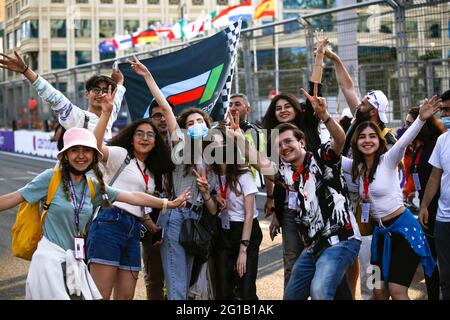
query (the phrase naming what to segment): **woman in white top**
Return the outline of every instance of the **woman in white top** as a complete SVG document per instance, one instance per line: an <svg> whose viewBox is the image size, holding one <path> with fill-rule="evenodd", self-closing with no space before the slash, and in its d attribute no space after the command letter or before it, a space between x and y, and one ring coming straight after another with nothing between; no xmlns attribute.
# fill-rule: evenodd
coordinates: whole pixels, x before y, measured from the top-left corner
<svg viewBox="0 0 450 320"><path fill-rule="evenodd" d="M239 154L237 148L236 138L226 135L224 129L215 129L212 136L213 142L207 147L212 148L213 163L211 167L216 175L216 189L219 201L223 204L220 214L220 225L218 237L213 254L215 266L216 282L216 300L238 299L249 300L257 300L256 284L259 249L262 239L262 233L257 219L258 215L255 200L255 196L258 191L250 170L244 165L240 165L238 161ZM201 191L203 186L199 184L199 188Z"/></svg>
<svg viewBox="0 0 450 320"><path fill-rule="evenodd" d="M421 230L420 226L409 210L404 207L402 193L397 172L397 166L403 157L406 149L420 131L427 119L431 117L439 109L440 101L435 96L421 104L419 117L392 148L386 152L386 143L377 125L371 122L363 122L357 128L352 140L353 160L343 156L342 167L344 172L351 173L354 180L358 180L360 198L361 196L362 221L369 218L369 214L377 223L374 230L371 252L372 264L377 265L381 271L376 273L374 293L376 299L389 299L389 295L394 299L408 299L408 289L418 265L419 261L423 264L427 273L432 272L435 266L425 237Z"/></svg>
<svg viewBox="0 0 450 320"><path fill-rule="evenodd" d="M141 266L140 235L141 222L150 230L156 233L159 229L149 216L153 208L136 206L116 201L113 207L100 210L89 231L87 253L91 273L104 299L109 299L114 286L114 299L121 300L133 298L136 284ZM116 174L120 170L118 175L112 184L116 188L153 194L155 190L155 179L173 170L174 166L171 161L169 148L163 141L160 135L149 119L137 120L125 128L111 140L109 146L103 145L103 136L112 108L112 104L104 103L102 107L102 114L94 132L97 139L97 145L104 155L102 162L104 166L105 179L109 184ZM163 206L162 213L167 208L167 204ZM171 209L178 205L170 204ZM128 164L124 161L128 159ZM124 167L120 167L125 163Z"/></svg>

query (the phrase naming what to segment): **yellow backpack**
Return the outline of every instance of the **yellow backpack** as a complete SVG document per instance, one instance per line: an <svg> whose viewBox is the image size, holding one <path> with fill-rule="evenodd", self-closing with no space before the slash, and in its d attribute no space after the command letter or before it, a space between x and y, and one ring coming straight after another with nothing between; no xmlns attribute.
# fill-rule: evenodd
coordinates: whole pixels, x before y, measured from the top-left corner
<svg viewBox="0 0 450 320"><path fill-rule="evenodd" d="M12 228L12 255L27 260L31 260L33 254L37 248L38 243L42 236L42 229L48 209L61 181L61 170L57 169L53 171L53 175L49 184L48 189L46 202L42 205L42 215L40 212L40 203L39 201L33 204L23 201L20 205L17 212L16 220ZM91 195L91 199L94 199L95 191L92 181L88 178L87 180Z"/></svg>

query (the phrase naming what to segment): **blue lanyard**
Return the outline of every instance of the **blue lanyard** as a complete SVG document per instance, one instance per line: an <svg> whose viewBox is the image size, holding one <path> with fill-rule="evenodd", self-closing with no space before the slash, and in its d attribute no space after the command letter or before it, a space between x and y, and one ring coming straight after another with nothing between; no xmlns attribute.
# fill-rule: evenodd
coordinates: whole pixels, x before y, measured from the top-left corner
<svg viewBox="0 0 450 320"><path fill-rule="evenodd" d="M74 210L74 216L75 224L77 235L80 235L80 221L79 216L81 212L85 202L86 196L87 186L86 179L85 177L83 190L80 202L78 205L78 201L73 183L69 175L69 185L71 193L72 199L71 203L72 203Z"/></svg>

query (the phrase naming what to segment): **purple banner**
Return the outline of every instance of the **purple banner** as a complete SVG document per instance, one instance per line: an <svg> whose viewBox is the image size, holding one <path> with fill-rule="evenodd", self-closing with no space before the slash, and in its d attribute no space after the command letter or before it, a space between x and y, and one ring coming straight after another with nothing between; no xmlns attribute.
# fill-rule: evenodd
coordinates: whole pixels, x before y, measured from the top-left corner
<svg viewBox="0 0 450 320"><path fill-rule="evenodd" d="M1 151L5 151L14 152L14 132L12 131L0 131L0 149Z"/></svg>

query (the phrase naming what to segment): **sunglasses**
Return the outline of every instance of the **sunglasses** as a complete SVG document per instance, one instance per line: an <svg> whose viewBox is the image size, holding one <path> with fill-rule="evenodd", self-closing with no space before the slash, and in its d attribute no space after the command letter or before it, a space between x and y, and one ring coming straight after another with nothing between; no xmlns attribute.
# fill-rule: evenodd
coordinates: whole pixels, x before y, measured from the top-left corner
<svg viewBox="0 0 450 320"><path fill-rule="evenodd" d="M141 139L142 139L146 136L149 139L154 138L156 137L156 133L152 131L149 131L145 132L141 130L138 130L133 134L137 137Z"/></svg>

